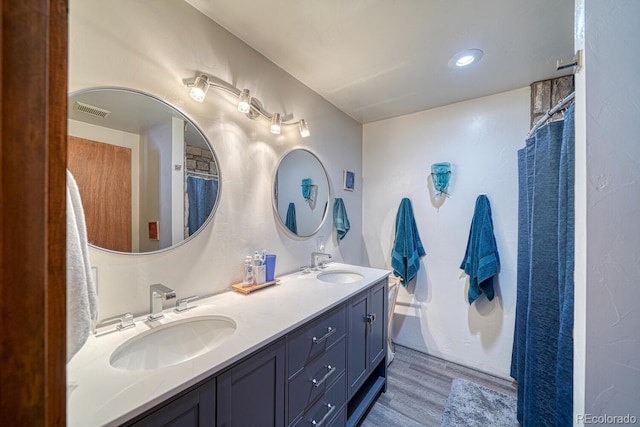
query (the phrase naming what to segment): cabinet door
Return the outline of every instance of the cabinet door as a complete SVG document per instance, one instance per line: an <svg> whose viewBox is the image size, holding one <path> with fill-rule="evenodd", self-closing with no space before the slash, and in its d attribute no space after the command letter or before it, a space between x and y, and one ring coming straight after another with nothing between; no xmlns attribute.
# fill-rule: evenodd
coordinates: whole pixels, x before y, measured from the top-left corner
<svg viewBox="0 0 640 427"><path fill-rule="evenodd" d="M284 426L285 410L284 398L285 394L285 342L281 340L263 350L218 376L217 401L217 426L222 427L247 426Z"/></svg>
<svg viewBox="0 0 640 427"><path fill-rule="evenodd" d="M369 298L368 311L369 320L368 351L368 363L369 361L368 369L371 370L385 357L386 348L387 320L386 322L387 314L386 306L387 304L387 285L386 280L371 289L371 293Z"/></svg>
<svg viewBox="0 0 640 427"><path fill-rule="evenodd" d="M157 410L131 425L133 427L186 427L209 426L215 425L215 420L216 384L215 379L213 379L194 390L166 404Z"/></svg>
<svg viewBox="0 0 640 427"><path fill-rule="evenodd" d="M368 366L367 347L367 331L368 327L367 318L368 291L355 297L349 302L348 325L348 341L347 362L348 384L348 397L350 398L366 378Z"/></svg>

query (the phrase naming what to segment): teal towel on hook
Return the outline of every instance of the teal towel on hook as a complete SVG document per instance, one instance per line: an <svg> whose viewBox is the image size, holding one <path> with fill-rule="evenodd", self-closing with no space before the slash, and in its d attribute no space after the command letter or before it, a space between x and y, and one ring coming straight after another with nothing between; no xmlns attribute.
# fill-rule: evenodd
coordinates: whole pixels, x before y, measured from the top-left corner
<svg viewBox="0 0 640 427"><path fill-rule="evenodd" d="M334 205L334 225L336 229L338 241L342 240L346 235L350 228L350 225L345 206L342 198L336 198Z"/></svg>
<svg viewBox="0 0 640 427"><path fill-rule="evenodd" d="M499 256L493 229L490 203L486 195L479 195L477 199L469 235L466 251L460 267L469 275L470 284L468 294L469 304L472 304L480 295L484 293L490 301L494 298L493 278L498 272L500 265Z"/></svg>
<svg viewBox="0 0 640 427"><path fill-rule="evenodd" d="M392 250L391 259L391 264L394 275L402 278L402 285L407 286L408 282L415 277L420 267L420 258L426 254L419 235L412 208L411 201L407 198L403 198L401 202L396 216L395 233L395 238Z"/></svg>

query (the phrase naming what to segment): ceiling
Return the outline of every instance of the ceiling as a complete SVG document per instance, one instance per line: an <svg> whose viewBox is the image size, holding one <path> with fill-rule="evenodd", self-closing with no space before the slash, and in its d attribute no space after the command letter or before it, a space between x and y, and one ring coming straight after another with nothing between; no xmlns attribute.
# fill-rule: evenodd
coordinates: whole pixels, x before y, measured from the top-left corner
<svg viewBox="0 0 640 427"><path fill-rule="evenodd" d="M79 91L74 93L69 96L67 117L72 120L106 128L140 135L159 125L169 123L173 117L179 118L189 124L184 128L184 140L188 145L210 149L204 137L191 121L173 107L154 97L143 93L124 89L110 88L98 88ZM103 113L108 113L104 117L95 114L97 110L103 110Z"/></svg>
<svg viewBox="0 0 640 427"><path fill-rule="evenodd" d="M574 0L228 0L185 0L343 111L363 124L527 86L533 82L569 74L570 70L556 72L556 59L568 61L574 57L573 38ZM466 68L452 69L447 64L455 54L470 48L483 49L484 55L480 61Z"/></svg>

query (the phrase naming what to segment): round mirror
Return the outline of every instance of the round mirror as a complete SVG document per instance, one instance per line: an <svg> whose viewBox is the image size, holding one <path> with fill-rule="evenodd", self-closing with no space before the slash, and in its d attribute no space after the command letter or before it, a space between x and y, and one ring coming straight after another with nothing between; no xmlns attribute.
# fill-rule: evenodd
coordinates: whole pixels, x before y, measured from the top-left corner
<svg viewBox="0 0 640 427"><path fill-rule="evenodd" d="M212 218L220 198L219 163L211 146L200 129L182 113L167 103L149 94L130 89L105 87L83 90L70 95L68 107L68 168L78 184L85 214L89 244L99 248L122 253L149 253L169 249L194 237Z"/></svg>
<svg viewBox="0 0 640 427"><path fill-rule="evenodd" d="M279 223L288 233L298 237L310 237L318 231L327 217L330 197L328 176L324 167L316 155L305 149L295 149L285 154L280 160L274 178L273 207Z"/></svg>

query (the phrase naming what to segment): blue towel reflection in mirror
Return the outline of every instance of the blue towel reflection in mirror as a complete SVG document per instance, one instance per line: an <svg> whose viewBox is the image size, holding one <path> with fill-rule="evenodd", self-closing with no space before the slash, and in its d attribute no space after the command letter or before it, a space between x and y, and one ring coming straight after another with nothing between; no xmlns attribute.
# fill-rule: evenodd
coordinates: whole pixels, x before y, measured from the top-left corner
<svg viewBox="0 0 640 427"><path fill-rule="evenodd" d="M286 219L285 224L288 229L295 234L297 234L297 230L296 213L295 206L294 202L290 202L287 211Z"/></svg>
<svg viewBox="0 0 640 427"><path fill-rule="evenodd" d="M195 176L187 176L187 183L188 217L188 223L189 235L194 234L206 221L214 207L218 191L218 179L207 179Z"/></svg>

